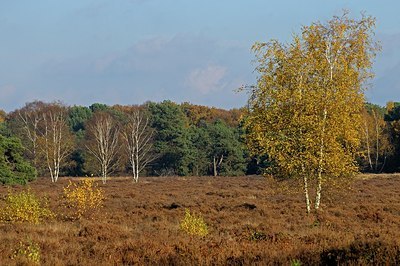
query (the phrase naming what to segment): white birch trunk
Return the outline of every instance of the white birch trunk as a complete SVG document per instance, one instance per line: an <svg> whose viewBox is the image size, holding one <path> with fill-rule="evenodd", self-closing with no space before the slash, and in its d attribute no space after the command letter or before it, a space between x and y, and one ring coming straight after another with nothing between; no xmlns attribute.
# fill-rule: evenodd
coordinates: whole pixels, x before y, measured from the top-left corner
<svg viewBox="0 0 400 266"><path fill-rule="evenodd" d="M368 161L370 168L371 172L373 169L372 161L371 156L371 152L370 143L369 132L368 125L366 119L364 119L364 129L365 138L367 149L367 155Z"/></svg>
<svg viewBox="0 0 400 266"><path fill-rule="evenodd" d="M94 136L95 141L95 145L91 146L86 144L86 147L89 151L98 161L100 165L101 170L102 181L104 185L107 181L107 176L117 164L116 156L118 151L118 137L119 133L118 129L114 123L112 117L108 114L104 113L100 113L95 117L92 125L88 127L88 128Z"/></svg>
<svg viewBox="0 0 400 266"><path fill-rule="evenodd" d="M327 111L325 108L323 116L323 121L321 138L320 151L319 150L320 155L319 159L318 168L317 184L316 193L315 206L313 207L317 210L320 206L322 187L322 174L323 170L324 154L324 144L325 146L324 140L326 127L325 122L326 124L327 115Z"/></svg>
<svg viewBox="0 0 400 266"><path fill-rule="evenodd" d="M380 147L379 142L379 128L378 119L375 111L373 109L372 111L374 119L375 126L376 142L375 160L375 167L374 171L377 172L378 172L379 156L379 151Z"/></svg>
<svg viewBox="0 0 400 266"><path fill-rule="evenodd" d="M309 197L308 184L308 180L307 176L304 176L303 179L304 186L304 190L306 205L307 213L309 214L311 210L311 206Z"/></svg>
<svg viewBox="0 0 400 266"><path fill-rule="evenodd" d="M43 129L41 132L41 136L44 141L44 147L42 147L42 152L44 153L48 170L49 170L52 182L57 182L59 177L61 164L64 159L69 155L72 149L68 141L65 137L64 131L69 130L67 125L66 118L64 110L59 110L60 107L53 107L58 109L54 110L49 110L43 113Z"/></svg>
<svg viewBox="0 0 400 266"><path fill-rule="evenodd" d="M151 154L152 144L153 130L149 126L149 119L143 116L145 115L138 110L131 114L127 123L124 127L122 134L123 139L126 145L126 149L132 169L133 179L134 182L138 182L140 173L149 163L156 159L155 155Z"/></svg>
<svg viewBox="0 0 400 266"><path fill-rule="evenodd" d="M38 130L39 124L41 120L37 112L33 111L34 112L28 113L26 110L24 113L18 112L18 114L23 124L23 128L26 135L32 146L31 149L25 147L32 155L32 156L33 163L36 169L38 166L37 162L38 142Z"/></svg>

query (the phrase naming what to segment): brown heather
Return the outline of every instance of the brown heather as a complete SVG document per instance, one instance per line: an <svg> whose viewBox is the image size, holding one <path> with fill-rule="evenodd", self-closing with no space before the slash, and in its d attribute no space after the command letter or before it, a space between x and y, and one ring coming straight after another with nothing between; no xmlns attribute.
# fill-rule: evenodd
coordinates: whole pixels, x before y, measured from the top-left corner
<svg viewBox="0 0 400 266"><path fill-rule="evenodd" d="M395 264L400 258L400 175L364 175L357 179L348 190L327 191L318 215L305 213L302 193L294 193L278 187L291 187L291 183L283 185L261 177L241 177L237 178L221 177L182 178L178 177L152 178L142 178L138 184L127 178L111 178L106 185L100 185L105 194L104 209L90 217L77 220L67 219L65 213L72 211L66 209L62 198L63 190L70 180L62 177L56 184L44 179L40 179L30 184L31 191L40 197L47 196L49 200L49 208L58 215L55 219L37 225L25 223L0 223L0 265L29 265L30 261L22 256L14 256L21 242L32 242L40 248L40 264L45 265L194 265L258 265L279 264L288 265L300 262L304 265L349 264L353 265L376 264ZM208 227L208 234L204 237L191 236L180 229L180 221L185 217L185 209L201 214ZM1 198L0 207L4 207L8 187L0 187ZM22 186L13 188L19 192L27 188Z"/></svg>

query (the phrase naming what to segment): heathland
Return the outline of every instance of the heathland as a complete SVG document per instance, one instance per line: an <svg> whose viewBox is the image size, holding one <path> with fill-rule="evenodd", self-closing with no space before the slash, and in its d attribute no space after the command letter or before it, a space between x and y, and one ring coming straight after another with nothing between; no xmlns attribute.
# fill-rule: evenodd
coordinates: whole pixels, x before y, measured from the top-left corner
<svg viewBox="0 0 400 266"><path fill-rule="evenodd" d="M253 45L258 76L255 86L248 86L249 100L245 108L228 110L168 101L127 106L96 103L89 106L68 106L62 103L34 101L8 114L0 110L0 185L0 256L0 264L87 265L276 265L395 264L400 261L399 234L400 197L399 174L400 164L400 102L389 102L383 107L365 102L364 93L372 74L372 60L381 47L374 39L375 18L363 15L359 20L351 18L345 10L342 16L335 16L325 23L317 22L302 28L289 44L274 40Z"/></svg>
<svg viewBox="0 0 400 266"><path fill-rule="evenodd" d="M16 223L4 222L0 224L0 261L2 265L18 265L33 264L36 260L29 259L29 254L39 257L36 261L44 265L165 265L231 265L254 264L262 265L275 264L291 265L340 264L395 264L400 258L400 175L382 175L360 175L345 188L336 189L332 188L325 192L321 208L317 213L307 214L304 208L304 196L293 181L279 181L259 176L233 177L147 177L134 184L131 178L110 178L106 185L96 181L104 193L103 207L80 218L71 218L72 210L65 205L64 190L71 179L75 184L79 178L62 178L56 183L51 183L49 178L40 178L24 186L0 187L0 207L5 208L7 192L17 193L28 189L39 198L46 197L49 209L56 215L37 224L24 222ZM189 235L179 227L187 210L201 217L207 225L208 233L204 236Z"/></svg>

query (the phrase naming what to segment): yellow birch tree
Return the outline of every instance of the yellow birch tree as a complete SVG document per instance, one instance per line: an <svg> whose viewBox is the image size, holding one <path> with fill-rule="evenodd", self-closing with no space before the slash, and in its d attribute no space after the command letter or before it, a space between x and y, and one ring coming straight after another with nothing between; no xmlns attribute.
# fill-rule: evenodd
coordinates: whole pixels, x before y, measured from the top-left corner
<svg viewBox="0 0 400 266"><path fill-rule="evenodd" d="M314 210L319 209L324 185L328 179L354 175L358 169L355 160L355 153L360 142L359 129L361 125L361 113L364 102L364 91L367 80L372 77L371 66L375 53L379 47L372 39L375 20L371 17L362 15L361 20L351 19L346 11L342 16L336 16L326 23L317 22L302 28L302 35L294 35L292 43L283 44L275 40L265 43L257 43L252 47L256 57L258 77L256 86L250 91L249 106L249 114L245 123L247 130L247 140L250 150L256 154L267 154L273 161L278 173L283 176L302 179L307 211L311 211L310 183L314 184Z"/></svg>

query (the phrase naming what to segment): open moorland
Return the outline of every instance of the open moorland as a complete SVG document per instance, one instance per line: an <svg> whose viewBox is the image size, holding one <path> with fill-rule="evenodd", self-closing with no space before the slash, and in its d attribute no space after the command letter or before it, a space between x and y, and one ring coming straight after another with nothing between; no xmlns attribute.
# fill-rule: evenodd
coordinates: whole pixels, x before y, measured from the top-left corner
<svg viewBox="0 0 400 266"><path fill-rule="evenodd" d="M0 223L0 265L25 265L31 263L26 257L13 255L20 242L30 241L38 244L40 251L40 265L162 265L255 265L282 264L286 265L345 264L395 264L400 258L400 175L361 175L346 189L326 191L319 214L306 215L303 195L291 188L291 184L282 184L259 176L239 177L186 177L141 178L138 184L127 178L111 178L106 185L99 183L105 194L104 206L100 211L79 219L70 219L67 214L72 211L64 207L63 190L70 179L62 178L53 185L48 178L41 178L29 184L31 191L40 196L47 196L51 210L56 213L56 217L36 225L27 223ZM209 233L205 237L191 236L180 229L180 222L185 214L185 209L202 215L208 226ZM6 195L9 189L3 185L0 189L1 200L0 205L4 207ZM23 186L13 186L12 191L20 191L28 188Z"/></svg>

